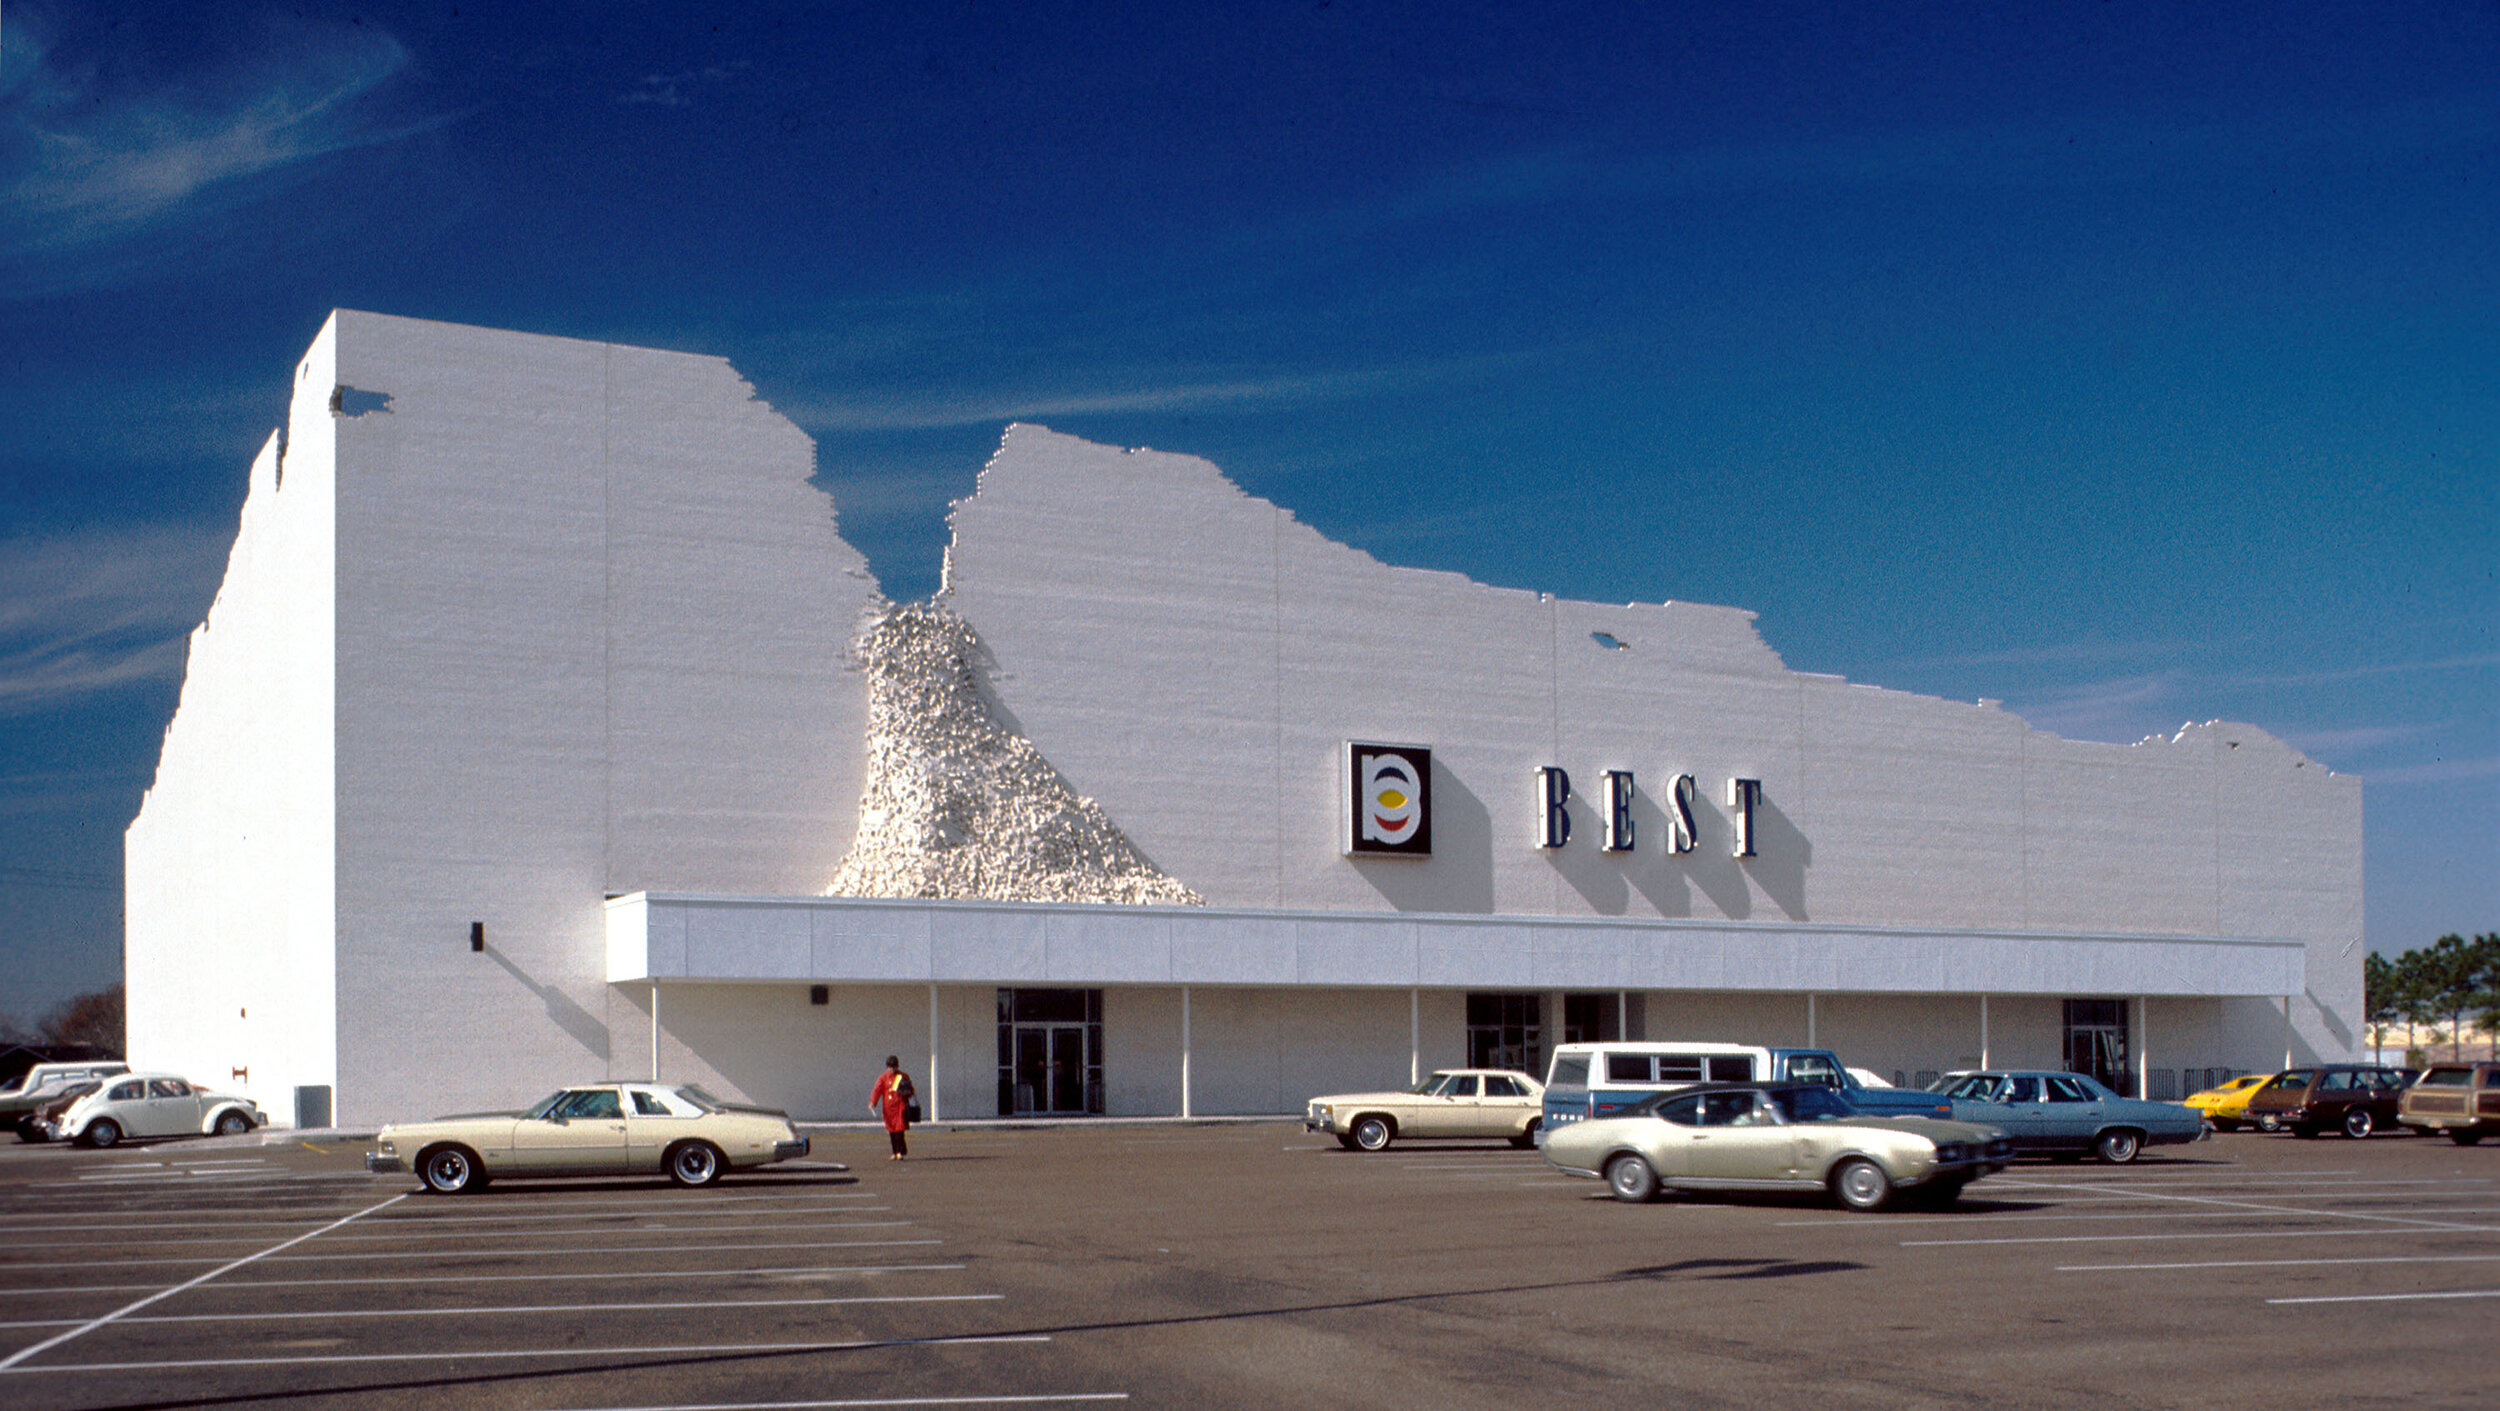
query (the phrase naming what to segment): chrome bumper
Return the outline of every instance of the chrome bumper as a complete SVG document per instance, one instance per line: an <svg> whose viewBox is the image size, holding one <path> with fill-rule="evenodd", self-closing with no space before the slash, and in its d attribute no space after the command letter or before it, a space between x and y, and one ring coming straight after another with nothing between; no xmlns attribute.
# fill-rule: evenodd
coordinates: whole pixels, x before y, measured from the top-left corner
<svg viewBox="0 0 2500 1411"><path fill-rule="evenodd" d="M804 1137L800 1137L794 1141L778 1142L773 1147L773 1160L783 1160L804 1156L811 1150L811 1139Z"/></svg>
<svg viewBox="0 0 2500 1411"><path fill-rule="evenodd" d="M384 1174L404 1172L408 1169L404 1162L397 1155L388 1155L377 1152L370 1152L365 1155L364 1162L368 1172L374 1174Z"/></svg>

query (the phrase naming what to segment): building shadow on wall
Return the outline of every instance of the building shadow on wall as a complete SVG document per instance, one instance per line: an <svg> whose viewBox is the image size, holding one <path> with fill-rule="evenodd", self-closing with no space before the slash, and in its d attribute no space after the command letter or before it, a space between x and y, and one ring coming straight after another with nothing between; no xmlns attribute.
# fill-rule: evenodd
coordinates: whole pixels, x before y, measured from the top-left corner
<svg viewBox="0 0 2500 1411"><path fill-rule="evenodd" d="M1643 896L1657 915L1663 918L1688 918L1692 915L1691 888L1687 877L1690 854L1671 853L1672 825L1665 807L1645 793L1636 795L1634 804L1635 850L1624 874L1629 885Z"/></svg>
<svg viewBox="0 0 2500 1411"><path fill-rule="evenodd" d="M1681 859L1685 876L1725 918L1740 920L1750 917L1754 901L1743 863L1733 856L1734 824L1728 813L1706 796L1696 797L1694 812L1695 848Z"/></svg>
<svg viewBox="0 0 2500 1411"><path fill-rule="evenodd" d="M1402 912L1491 913L1493 906L1492 828L1489 811L1483 801L1450 775L1436 759L1433 768L1432 857L1425 860L1349 857L1356 870L1394 909Z"/></svg>
<svg viewBox="0 0 2500 1411"><path fill-rule="evenodd" d="M1756 802L1754 818L1757 855L1744 864L1755 882L1789 921L1807 921L1806 882L1812 859L1811 843L1774 801L1766 796Z"/></svg>
<svg viewBox="0 0 2500 1411"><path fill-rule="evenodd" d="M1595 915L1622 916L1628 909L1629 886L1625 872L1636 854L1606 852L1604 822L1596 805L1576 791L1564 806L1570 829L1566 846L1545 851L1545 860L1555 873L1586 901ZM1637 808L1633 824L1636 845L1643 840Z"/></svg>
<svg viewBox="0 0 2500 1411"><path fill-rule="evenodd" d="M610 1035L606 1023L557 987L540 983L492 944L483 951L490 959L538 997L550 1019L605 1065L611 1056Z"/></svg>

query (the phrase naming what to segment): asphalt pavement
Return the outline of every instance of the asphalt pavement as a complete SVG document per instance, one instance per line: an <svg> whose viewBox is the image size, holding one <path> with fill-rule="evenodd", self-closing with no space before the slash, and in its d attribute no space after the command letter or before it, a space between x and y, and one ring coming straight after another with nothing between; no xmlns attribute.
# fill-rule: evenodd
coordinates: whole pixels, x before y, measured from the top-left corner
<svg viewBox="0 0 2500 1411"><path fill-rule="evenodd" d="M578 1408L893 1406L2065 1406L2085 1397L2144 1407L2483 1406L2500 1365L2487 1330L2500 1294L2500 1150L2390 1134L2359 1141L2245 1134L2151 1153L2127 1168L2028 1162L1976 1184L1960 1209L1852 1214L1808 1198L1726 1197L1629 1206L1498 1143L1413 1143L1360 1155L1284 1121L924 1128L899 1164L870 1130L819 1130L810 1158L688 1192L656 1180L500 1182L481 1194L445 1199L361 1170L364 1141L284 1133L120 1148L0 1147L0 1404L10 1407L419 1406Z"/></svg>

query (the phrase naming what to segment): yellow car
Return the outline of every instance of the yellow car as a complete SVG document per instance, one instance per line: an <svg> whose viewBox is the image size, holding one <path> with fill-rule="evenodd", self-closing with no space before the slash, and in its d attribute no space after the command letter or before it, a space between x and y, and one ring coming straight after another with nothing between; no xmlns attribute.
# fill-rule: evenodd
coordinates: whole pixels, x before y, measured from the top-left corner
<svg viewBox="0 0 2500 1411"><path fill-rule="evenodd" d="M2234 1131L2243 1125L2242 1116L2252 1095L2275 1075L2262 1073L2242 1075L2215 1087L2192 1094L2183 1100L2183 1104L2198 1111L2219 1131Z"/></svg>

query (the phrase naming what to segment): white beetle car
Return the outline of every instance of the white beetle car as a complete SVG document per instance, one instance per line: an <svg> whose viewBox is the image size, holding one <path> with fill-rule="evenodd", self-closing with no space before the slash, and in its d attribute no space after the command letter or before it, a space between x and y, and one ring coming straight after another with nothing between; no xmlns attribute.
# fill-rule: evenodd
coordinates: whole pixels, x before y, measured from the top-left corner
<svg viewBox="0 0 2500 1411"><path fill-rule="evenodd" d="M45 1132L53 1139L72 1139L93 1147L111 1147L127 1139L216 1135L241 1135L265 1124L266 1118L249 1097L206 1091L171 1073L131 1073L114 1077L46 1123Z"/></svg>

